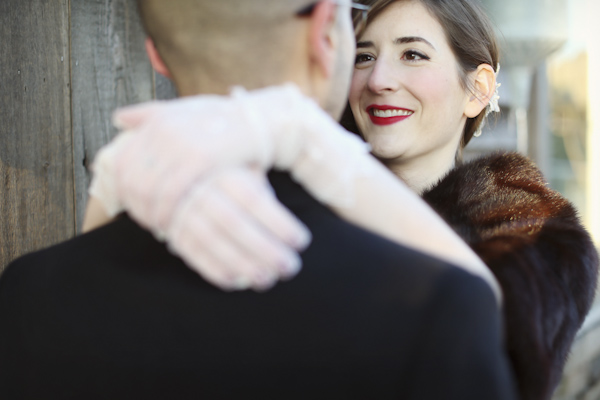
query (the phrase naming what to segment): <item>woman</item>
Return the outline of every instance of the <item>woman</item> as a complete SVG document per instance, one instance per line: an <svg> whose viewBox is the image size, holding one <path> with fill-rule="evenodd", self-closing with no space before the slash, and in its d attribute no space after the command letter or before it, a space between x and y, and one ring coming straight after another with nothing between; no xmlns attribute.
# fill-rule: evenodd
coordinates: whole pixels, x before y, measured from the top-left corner
<svg viewBox="0 0 600 400"><path fill-rule="evenodd" d="M459 163L461 151L481 126L487 113L486 106L496 89L495 68L498 64L498 51L490 24L478 5L469 0L376 0L362 2L372 6L366 30L359 32L355 72L349 98L351 113L346 115L345 124L350 127L355 122L356 129L372 147L373 154L433 207L485 263L499 281L504 295L507 347L523 399L548 399L560 377L570 345L591 304L595 285L598 262L596 253L572 206L558 194L548 189L540 173L530 161L517 154L498 154L464 164ZM303 184L311 186L314 175L304 177ZM345 214L343 209L339 214L350 219L355 213ZM390 198L395 197L391 185L388 189Z"/></svg>
<svg viewBox="0 0 600 400"><path fill-rule="evenodd" d="M358 127L378 158L424 198L475 251L492 271L503 289L507 346L523 399L545 399L550 397L558 381L572 341L591 303L596 277L597 255L573 208L564 198L549 189L537 168L527 159L517 154L498 154L454 167L454 161L482 124L485 111L473 117L466 112L458 123L463 129L452 129L456 124L455 113L447 112L453 101L460 110L461 98L455 99L451 92L460 93L457 87L443 93L446 74L458 76L460 86L468 87L467 73L485 65L498 66L498 52L491 28L481 11L469 2L445 1L398 2L384 0L372 2L374 6L370 14L371 26L359 37L355 73L350 95L350 105ZM377 117L377 108L371 104L386 104L405 111L409 119L387 125L389 119ZM438 43L440 34L434 35L435 27L425 27L428 23L444 30L453 54L443 54ZM390 44L395 38L416 36L419 31L428 44L417 38L403 40L394 53ZM457 66L444 71L439 70L439 64ZM444 60L452 55L456 57L454 63ZM402 62L389 59L400 54Z"/></svg>

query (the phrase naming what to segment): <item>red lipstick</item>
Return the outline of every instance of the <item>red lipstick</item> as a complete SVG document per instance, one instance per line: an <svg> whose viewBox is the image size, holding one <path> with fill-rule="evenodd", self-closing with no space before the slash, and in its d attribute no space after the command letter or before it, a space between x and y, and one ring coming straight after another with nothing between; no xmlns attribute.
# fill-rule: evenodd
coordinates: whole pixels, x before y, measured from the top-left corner
<svg viewBox="0 0 600 400"><path fill-rule="evenodd" d="M366 110L372 122L377 125L390 125L404 120L412 116L413 112L412 110L386 105L380 105L372 104L367 107ZM374 115L377 113L382 114L381 111L388 111L388 110L392 112L387 115Z"/></svg>

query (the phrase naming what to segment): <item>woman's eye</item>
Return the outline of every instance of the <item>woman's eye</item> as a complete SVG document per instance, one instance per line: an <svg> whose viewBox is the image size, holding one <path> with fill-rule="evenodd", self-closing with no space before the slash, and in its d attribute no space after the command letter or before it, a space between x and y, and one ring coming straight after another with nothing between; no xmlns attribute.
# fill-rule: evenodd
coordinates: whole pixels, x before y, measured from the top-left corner
<svg viewBox="0 0 600 400"><path fill-rule="evenodd" d="M404 53L403 58L408 61L410 61L429 60L429 57L419 52L413 50L409 50Z"/></svg>
<svg viewBox="0 0 600 400"><path fill-rule="evenodd" d="M372 55L363 53L362 54L358 54L355 59L355 65L356 65L368 62L374 60L374 58Z"/></svg>

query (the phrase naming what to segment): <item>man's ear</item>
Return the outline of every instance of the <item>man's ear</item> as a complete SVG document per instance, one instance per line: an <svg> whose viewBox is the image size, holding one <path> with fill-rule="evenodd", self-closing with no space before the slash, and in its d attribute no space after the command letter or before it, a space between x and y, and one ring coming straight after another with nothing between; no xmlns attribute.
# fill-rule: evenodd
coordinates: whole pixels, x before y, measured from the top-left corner
<svg viewBox="0 0 600 400"><path fill-rule="evenodd" d="M467 104L466 105L464 114L469 118L474 118L486 107L494 94L496 89L496 75L492 67L487 64L480 64L476 71L472 72L474 76L473 84L472 88L473 92Z"/></svg>
<svg viewBox="0 0 600 400"><path fill-rule="evenodd" d="M335 44L333 37L336 14L336 5L328 1L320 1L315 7L311 15L311 19L309 36L310 56L311 60L317 67L325 77L329 78L333 73L336 53Z"/></svg>
<svg viewBox="0 0 600 400"><path fill-rule="evenodd" d="M167 78L172 79L171 75L162 58L158 52L155 45L153 41L150 37L146 37L145 46L148 57L154 70Z"/></svg>

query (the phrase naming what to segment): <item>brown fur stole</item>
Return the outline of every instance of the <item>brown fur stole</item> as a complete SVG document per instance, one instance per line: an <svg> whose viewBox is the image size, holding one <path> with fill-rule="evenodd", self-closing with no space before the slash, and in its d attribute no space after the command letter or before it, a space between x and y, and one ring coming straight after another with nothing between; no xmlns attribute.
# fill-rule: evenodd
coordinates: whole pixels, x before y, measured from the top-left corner
<svg viewBox="0 0 600 400"><path fill-rule="evenodd" d="M489 156L458 166L422 196L455 230L473 249L494 273L502 287L504 295L504 313L507 349L515 374L522 400L540 400L549 398L560 379L566 358L575 336L591 306L596 287L598 268L598 254L588 234L581 224L574 208L564 197L549 188L541 173L529 159L516 153L503 153Z"/></svg>

